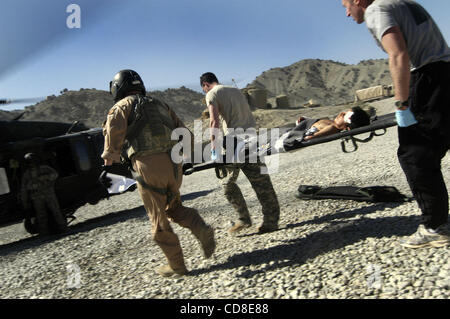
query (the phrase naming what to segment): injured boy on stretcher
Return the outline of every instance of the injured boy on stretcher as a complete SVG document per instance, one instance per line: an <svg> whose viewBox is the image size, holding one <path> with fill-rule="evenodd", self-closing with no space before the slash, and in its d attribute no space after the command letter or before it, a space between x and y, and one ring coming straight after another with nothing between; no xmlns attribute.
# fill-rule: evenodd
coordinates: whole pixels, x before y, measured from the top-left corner
<svg viewBox="0 0 450 319"><path fill-rule="evenodd" d="M272 146L272 153L284 152L285 145L295 143L300 143L303 141L307 141L314 138L322 137L338 133L342 131L349 130L365 126L370 124L370 115L365 111L359 107L353 107L353 108L340 112L334 120L331 120L327 118L315 119L303 117L301 116L296 122L296 127L282 135Z"/></svg>
<svg viewBox="0 0 450 319"><path fill-rule="evenodd" d="M290 132L300 132L304 131L304 140L308 140L312 138L321 137L337 133L344 130L348 130L368 125L370 124L370 118L367 112L366 112L359 107L352 107L354 108L341 112L333 121L327 118L315 119L306 118L301 116L296 122L297 126Z"/></svg>
<svg viewBox="0 0 450 319"><path fill-rule="evenodd" d="M253 136L247 136L243 139L240 139L235 136L232 137L237 140L232 143L234 147L234 160L241 161L245 161L251 154L260 157L277 153L283 153L289 150L297 148L295 146L314 138L322 137L335 134L345 130L349 130L365 126L370 124L370 114L359 107L353 107L353 108L340 112L333 121L327 118L315 119L303 117L299 117L294 128L290 129L278 138L276 133L276 140L272 140L271 133L266 135L262 134ZM226 149L225 143L224 141L224 149Z"/></svg>

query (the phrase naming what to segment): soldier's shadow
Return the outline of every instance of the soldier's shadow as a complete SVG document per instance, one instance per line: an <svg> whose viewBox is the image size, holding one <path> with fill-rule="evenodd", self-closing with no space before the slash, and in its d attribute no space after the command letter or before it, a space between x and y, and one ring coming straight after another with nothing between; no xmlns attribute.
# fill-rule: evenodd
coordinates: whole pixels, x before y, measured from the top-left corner
<svg viewBox="0 0 450 319"><path fill-rule="evenodd" d="M197 198L205 196L212 192L213 192L217 189L210 189L212 190L208 190L202 191L194 192L182 195L181 194L181 199L182 201L193 200Z"/></svg>
<svg viewBox="0 0 450 319"><path fill-rule="evenodd" d="M304 264L309 260L324 254L353 244L368 238L382 238L394 236L405 236L415 232L420 216L405 216L383 217L374 219L368 218L332 221L334 214L318 219L289 225L285 228L299 228L299 237L295 239L281 240L279 245L268 248L264 248L249 252L240 253L229 257L226 262L201 269L193 270L189 273L193 276L214 271L261 265L261 269L253 270L247 269L238 275L238 277L249 278L261 273L286 267ZM320 223L328 220L329 225L319 231L303 235L300 228L309 223ZM357 215L363 211L367 213L372 209L378 209L381 205L373 205L368 207L338 213L340 217Z"/></svg>
<svg viewBox="0 0 450 319"><path fill-rule="evenodd" d="M46 243L51 242L79 233L88 232L97 228L106 227L132 219L141 218L147 219L147 214L143 206L134 208L110 213L83 221L73 225L69 225L68 231L66 233L58 235L40 236L37 235L18 240L7 244L0 245L0 256L3 256L12 253L18 252L35 247L39 246ZM187 200L192 200L199 197L205 196L216 189L209 190L189 193L181 196L182 201Z"/></svg>

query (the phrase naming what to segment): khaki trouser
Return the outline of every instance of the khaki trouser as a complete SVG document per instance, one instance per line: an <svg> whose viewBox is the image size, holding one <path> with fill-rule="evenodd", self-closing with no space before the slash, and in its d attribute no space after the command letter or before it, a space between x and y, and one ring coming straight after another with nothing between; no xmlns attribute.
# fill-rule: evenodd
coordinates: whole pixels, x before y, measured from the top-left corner
<svg viewBox="0 0 450 319"><path fill-rule="evenodd" d="M181 164L174 166L170 158L170 155L166 153L158 153L160 154L137 156L133 157L133 168L144 180L151 187L170 190L172 194L170 203L168 203L168 196L160 193L146 189L138 183L138 189L151 222L152 226L151 230L154 241L160 246L166 257L170 266L174 269L185 267L183 255L178 237L173 231L170 225L169 219L183 227L190 229L196 237L206 225L204 221L195 209L182 206L179 189L182 183L182 168Z"/></svg>

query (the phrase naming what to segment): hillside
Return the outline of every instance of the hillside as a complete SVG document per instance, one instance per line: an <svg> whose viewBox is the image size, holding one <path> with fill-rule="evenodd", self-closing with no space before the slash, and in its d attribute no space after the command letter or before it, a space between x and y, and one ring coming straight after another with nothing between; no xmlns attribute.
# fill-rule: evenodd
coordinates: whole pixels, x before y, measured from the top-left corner
<svg viewBox="0 0 450 319"><path fill-rule="evenodd" d="M21 114L21 111L6 111L0 110L0 120L12 120Z"/></svg>
<svg viewBox="0 0 450 319"><path fill-rule="evenodd" d="M291 106L298 107L312 99L325 106L331 106L350 102L354 100L355 90L382 84L392 84L387 60L373 60L363 61L356 65L349 65L327 60L314 60L310 59L300 61L289 66L281 68L274 68L264 72L246 87L267 88L269 101L278 95L288 95ZM68 122L79 121L90 127L99 127L105 119L108 110L113 104L112 97L108 92L94 89L82 89L78 91L68 91L64 89L59 96L50 96L44 101L25 108L26 114L20 119L25 120L59 121ZM204 94L182 87L177 89L168 89L164 91L153 91L148 94L163 100L171 106L188 127L192 128L194 119L199 119L205 106L201 104ZM290 113L282 113L290 110L278 110L270 113L276 123L282 124L281 118L290 118ZM18 111L7 112L0 111L0 120L9 120L14 118L22 112ZM255 116L261 119L268 110L256 110Z"/></svg>
<svg viewBox="0 0 450 319"><path fill-rule="evenodd" d="M107 113L114 103L112 98L109 92L93 89L82 89L79 91L66 91L58 96L49 96L47 99L36 104L25 108L26 112L21 119L35 121L56 121L69 122L78 121L82 122L89 127L99 127L106 118ZM202 94L183 87L176 89L170 89L163 91L155 91L149 92L150 95L163 100L171 106L180 117L187 122L191 122L195 119L200 117L203 107L201 106ZM9 120L21 113L17 111L9 112L4 111L0 113L0 119Z"/></svg>
<svg viewBox="0 0 450 319"><path fill-rule="evenodd" d="M313 60L309 59L300 61L289 66L281 68L274 68L264 72L253 81L248 87L266 88L268 91L268 98L283 94L289 97L291 106L299 106L307 102L312 99L323 105L329 105L345 103L354 100L354 95L356 90L378 85L388 85L392 83L387 60L372 60L362 61L356 65L349 65L328 60Z"/></svg>

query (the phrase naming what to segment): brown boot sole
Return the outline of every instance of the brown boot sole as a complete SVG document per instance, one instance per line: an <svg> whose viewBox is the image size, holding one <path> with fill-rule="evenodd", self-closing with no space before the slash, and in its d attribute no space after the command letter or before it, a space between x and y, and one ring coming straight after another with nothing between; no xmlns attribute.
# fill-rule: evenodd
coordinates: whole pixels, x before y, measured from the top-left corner
<svg viewBox="0 0 450 319"><path fill-rule="evenodd" d="M228 233L233 234L237 233L247 228L251 227L251 224L237 224L228 229Z"/></svg>
<svg viewBox="0 0 450 319"><path fill-rule="evenodd" d="M175 269L169 268L171 267L167 265L156 268L156 271L158 274L164 277L180 277L185 275L188 273L187 269L173 270Z"/></svg>

